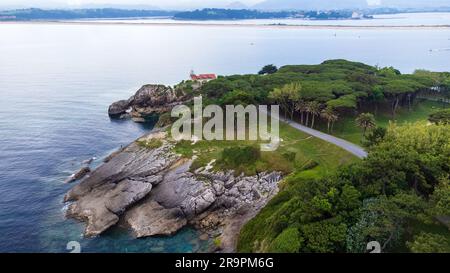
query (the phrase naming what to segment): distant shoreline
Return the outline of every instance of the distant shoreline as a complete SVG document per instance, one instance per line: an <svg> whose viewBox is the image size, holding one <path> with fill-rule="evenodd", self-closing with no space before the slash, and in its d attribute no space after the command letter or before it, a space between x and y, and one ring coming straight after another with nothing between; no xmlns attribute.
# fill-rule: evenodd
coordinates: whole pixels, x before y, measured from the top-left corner
<svg viewBox="0 0 450 273"><path fill-rule="evenodd" d="M317 25L307 25L301 24L297 25L289 24L252 24L232 23L228 24L214 23L201 23L185 22L167 23L145 22L118 22L116 21L112 22L80 21L56 21L49 20L45 21L0 21L0 25L23 24L48 24L55 25L59 24L64 25L102 25L145 26L189 26L212 27L236 27L259 28L269 28L292 29L401 29L450 29L450 25L407 25L403 26L391 25Z"/></svg>

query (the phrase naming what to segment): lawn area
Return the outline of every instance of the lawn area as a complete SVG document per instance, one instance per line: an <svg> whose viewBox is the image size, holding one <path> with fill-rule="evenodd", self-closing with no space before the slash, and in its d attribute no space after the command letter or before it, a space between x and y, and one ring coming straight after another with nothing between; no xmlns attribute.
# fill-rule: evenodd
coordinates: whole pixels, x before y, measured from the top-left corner
<svg viewBox="0 0 450 273"><path fill-rule="evenodd" d="M275 152L261 152L260 158L253 163L240 166L234 170L239 174L243 172L247 175L253 175L258 172L269 171L280 171L286 174L314 169L314 172L318 172L322 174L333 171L338 167L359 160L354 156L336 146L310 136L295 129L284 123L280 123L280 138L283 140L280 146ZM174 151L188 158L195 157L195 159L190 169L195 169L205 166L214 160L219 161L222 155L223 150L230 147L239 146L257 145L262 142L256 141L199 141L194 144L188 141L180 141L175 146ZM215 170L222 170L226 169L218 164L213 164Z"/></svg>
<svg viewBox="0 0 450 273"><path fill-rule="evenodd" d="M396 116L395 122L401 125L403 123L408 122L427 121L429 115L435 111L442 108L442 103L438 102L424 100L418 103L413 108L411 112L406 108L400 108ZM355 119L357 117L341 117L334 127L333 135L359 145L361 144L362 137L362 130L356 126ZM378 113L375 117L377 125L383 127L387 127L392 119L391 112L387 109L380 109ZM326 125L321 123L316 129L326 132Z"/></svg>

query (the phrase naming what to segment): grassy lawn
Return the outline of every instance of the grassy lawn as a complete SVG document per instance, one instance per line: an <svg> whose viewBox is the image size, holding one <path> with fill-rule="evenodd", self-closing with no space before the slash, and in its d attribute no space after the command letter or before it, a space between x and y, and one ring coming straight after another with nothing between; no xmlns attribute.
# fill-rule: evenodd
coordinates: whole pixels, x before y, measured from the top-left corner
<svg viewBox="0 0 450 273"><path fill-rule="evenodd" d="M322 174L333 171L338 167L358 160L356 157L343 150L338 147L303 133L281 122L280 127L280 135L282 142L279 148L273 152L262 152L260 157L256 162L236 168L235 171L239 174L243 172L247 175L252 175L258 172L269 171L280 171L287 174L304 170L307 174L310 169L314 173L318 172ZM227 147L249 145L257 145L262 142L256 141L199 141L194 144L188 141L181 141L176 144L174 151L188 158L195 157L195 159L190 169L195 169L205 166L214 160L220 160L222 151ZM212 166L217 170L224 170L218 163Z"/></svg>
<svg viewBox="0 0 450 273"><path fill-rule="evenodd" d="M406 108L399 109L395 120L393 120L390 111L386 109L380 109L377 115L375 115L377 125L383 127L387 127L390 121L394 121L400 124L407 122L427 121L429 115L435 111L442 108L442 103L431 101L422 101L413 107L412 111L410 111ZM355 125L355 117L341 117L334 127L333 135L359 145L361 144L362 137L362 130ZM326 125L321 123L316 129L326 132Z"/></svg>

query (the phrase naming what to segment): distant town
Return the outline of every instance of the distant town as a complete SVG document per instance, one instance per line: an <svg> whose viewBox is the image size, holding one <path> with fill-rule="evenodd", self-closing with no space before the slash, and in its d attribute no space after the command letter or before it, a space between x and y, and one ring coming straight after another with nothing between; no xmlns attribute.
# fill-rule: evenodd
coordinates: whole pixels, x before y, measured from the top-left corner
<svg viewBox="0 0 450 273"><path fill-rule="evenodd" d="M267 11L251 9L226 9L208 8L189 11L149 10L105 8L87 9L47 9L30 8L26 9L21 9L0 11L0 21L23 21L46 20L67 20L90 19L126 19L149 18L168 18L178 20L234 20L257 19L282 19L295 18L315 20L358 19L371 19L376 14L387 14L425 11L429 12L442 11L450 11L450 8L444 9L415 10L407 9L397 9L387 8L354 10L350 9L337 10L309 11L294 10L286 11Z"/></svg>

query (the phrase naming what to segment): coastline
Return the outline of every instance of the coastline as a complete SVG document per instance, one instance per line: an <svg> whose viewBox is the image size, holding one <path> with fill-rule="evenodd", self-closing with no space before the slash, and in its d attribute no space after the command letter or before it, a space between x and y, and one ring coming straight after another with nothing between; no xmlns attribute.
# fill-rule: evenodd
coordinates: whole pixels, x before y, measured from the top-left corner
<svg viewBox="0 0 450 273"><path fill-rule="evenodd" d="M296 25L270 24L254 24L232 23L228 24L214 23L204 23L182 22L167 23L145 22L119 22L115 21L111 22L107 22L103 21L99 22L93 21L57 21L49 20L47 21L0 21L0 25L11 25L16 24L25 25L29 24L38 25L92 25L109 26L107 25L116 26L163 26L168 27L172 26L177 27L183 26L208 27L238 27L242 28L281 29L347 29L351 30L356 29L391 29L395 30L420 29L450 29L450 25L407 25L403 26L389 25L344 25L305 25L300 24Z"/></svg>

